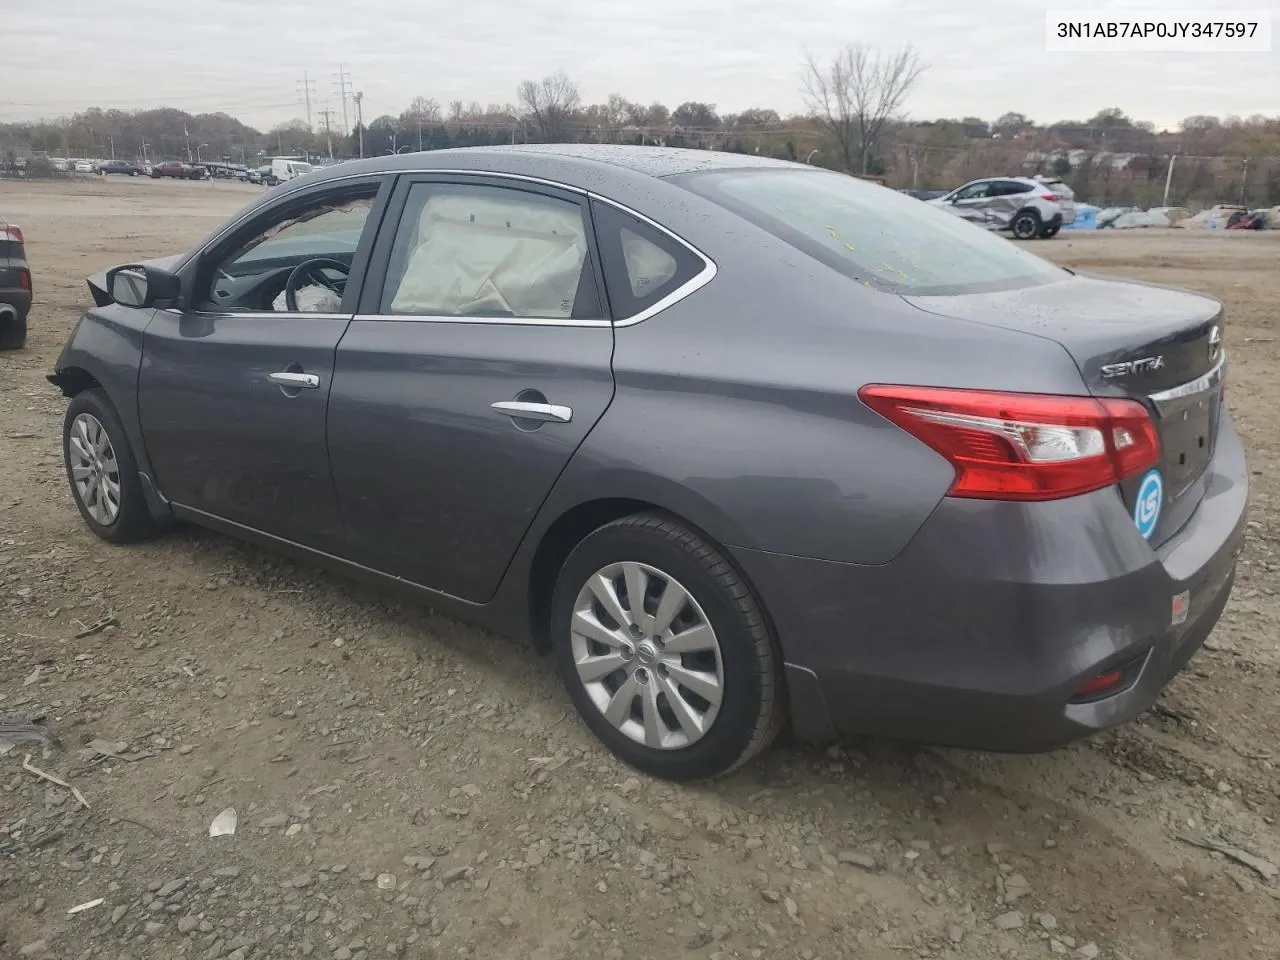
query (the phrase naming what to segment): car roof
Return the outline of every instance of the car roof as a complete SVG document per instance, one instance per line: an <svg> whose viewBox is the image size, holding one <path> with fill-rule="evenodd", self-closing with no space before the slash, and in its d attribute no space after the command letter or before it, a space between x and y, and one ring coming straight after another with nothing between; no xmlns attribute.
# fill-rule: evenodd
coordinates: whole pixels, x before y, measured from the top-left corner
<svg viewBox="0 0 1280 960"><path fill-rule="evenodd" d="M786 168L815 169L800 164L752 155L693 149L605 144L522 144L518 145L456 148L386 156L346 162L323 168L305 179L310 184L318 184L327 179L354 175L438 169L461 169L543 177L569 185L595 189L607 189L610 179L628 180L636 177L661 178L694 172L749 168Z"/></svg>

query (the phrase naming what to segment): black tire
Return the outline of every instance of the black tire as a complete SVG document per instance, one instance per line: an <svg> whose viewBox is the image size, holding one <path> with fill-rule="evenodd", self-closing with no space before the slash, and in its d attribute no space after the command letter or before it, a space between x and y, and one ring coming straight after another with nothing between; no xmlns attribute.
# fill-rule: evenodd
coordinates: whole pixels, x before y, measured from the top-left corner
<svg viewBox="0 0 1280 960"><path fill-rule="evenodd" d="M1040 239L1047 239L1052 238L1058 234L1061 228L1060 225L1056 225L1042 229L1039 235Z"/></svg>
<svg viewBox="0 0 1280 960"><path fill-rule="evenodd" d="M8 319L0 319L0 350L15 350L22 349L25 345L28 331L27 320L25 316L16 315Z"/></svg>
<svg viewBox="0 0 1280 960"><path fill-rule="evenodd" d="M760 607L747 585L716 548L672 518L651 514L636 514L603 526L587 536L571 553L559 573L552 598L551 619L553 653L560 675L581 717L596 736L622 761L651 776L673 781L703 780L726 774L751 759L774 740L785 720L781 659ZM571 638L571 623L578 594L595 573L612 564L627 561L643 563L678 581L692 597L716 633L723 676L723 697L710 728L690 745L670 749L648 746L630 738L611 723L592 699L576 669Z"/></svg>
<svg viewBox="0 0 1280 960"><path fill-rule="evenodd" d="M1010 231L1017 240L1029 240L1038 237L1042 228L1042 221L1036 210L1026 209L1016 214L1010 224Z"/></svg>
<svg viewBox="0 0 1280 960"><path fill-rule="evenodd" d="M83 519L93 533L102 539L115 544L131 543L147 538L155 532L156 526L147 506L135 458L122 423L104 392L96 387L76 394L71 400L64 419L63 438L64 465L72 495ZM82 414L89 414L102 425L113 452L116 466L115 476L119 485L119 511L111 522L101 522L93 516L81 497L73 475L71 432L76 419Z"/></svg>

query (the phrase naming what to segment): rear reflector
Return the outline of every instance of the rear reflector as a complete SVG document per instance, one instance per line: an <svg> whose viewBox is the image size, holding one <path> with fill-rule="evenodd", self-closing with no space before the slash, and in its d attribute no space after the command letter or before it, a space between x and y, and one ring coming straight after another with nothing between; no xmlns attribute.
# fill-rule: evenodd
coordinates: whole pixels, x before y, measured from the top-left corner
<svg viewBox="0 0 1280 960"><path fill-rule="evenodd" d="M1145 406L1133 400L1013 393L874 384L862 387L858 396L868 406L945 457L957 471L948 496L983 499L1037 501L1070 497L1110 486L1157 463L1160 453L1159 436Z"/></svg>
<svg viewBox="0 0 1280 960"><path fill-rule="evenodd" d="M1124 672L1120 670L1115 670L1100 674L1091 678L1079 687L1073 696L1076 698L1084 698L1095 697L1120 686L1124 680Z"/></svg>

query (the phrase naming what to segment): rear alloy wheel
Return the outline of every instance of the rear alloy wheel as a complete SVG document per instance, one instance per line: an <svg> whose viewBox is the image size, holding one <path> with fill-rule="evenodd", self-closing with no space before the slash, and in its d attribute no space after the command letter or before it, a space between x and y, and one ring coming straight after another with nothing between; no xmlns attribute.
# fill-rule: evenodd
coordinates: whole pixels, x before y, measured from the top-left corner
<svg viewBox="0 0 1280 960"><path fill-rule="evenodd" d="M1025 210L1018 213L1010 224L1010 230L1015 238L1021 240L1029 240L1035 238L1040 234L1042 222L1040 216L1033 210Z"/></svg>
<svg viewBox="0 0 1280 960"><path fill-rule="evenodd" d="M125 543L142 539L154 531L154 522L147 508L135 460L118 416L101 390L95 388L78 393L71 401L64 422L64 456L67 475L78 509L89 528L99 537L112 543Z"/></svg>
<svg viewBox="0 0 1280 960"><path fill-rule="evenodd" d="M560 573L553 600L552 628L557 665L577 709L592 731L622 760L654 776L672 780L706 779L728 772L755 755L773 739L783 718L779 661L759 608L747 587L723 557L702 539L670 518L641 514L610 523L591 534L573 551Z"/></svg>

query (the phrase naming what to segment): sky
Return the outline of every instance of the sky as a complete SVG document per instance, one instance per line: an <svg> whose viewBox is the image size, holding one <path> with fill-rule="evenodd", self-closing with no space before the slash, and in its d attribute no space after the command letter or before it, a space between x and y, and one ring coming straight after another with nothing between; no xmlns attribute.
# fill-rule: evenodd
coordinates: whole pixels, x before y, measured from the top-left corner
<svg viewBox="0 0 1280 960"><path fill-rule="evenodd" d="M416 95L484 104L515 102L518 83L562 69L579 84L585 103L600 102L613 92L643 103L710 102L723 114L761 105L786 113L802 110L801 79L805 49L822 58L855 41L890 51L910 42L929 67L903 109L912 120L973 116L989 119L1014 110L1042 123L1086 119L1102 108L1118 106L1133 118L1171 129L1190 114L1280 115L1280 49L1267 53L1046 53L1046 10L1183 9L1202 11L1266 7L1257 0L1076 1L1000 0L546 0L215 0L163 3L147 0L60 0L32 3L3 0L0 122L66 115L91 106L139 109L165 105L196 112L223 110L261 129L305 115L301 97L304 70L314 84L313 117L329 106L341 125L340 64L364 98L365 119L401 112Z"/></svg>

